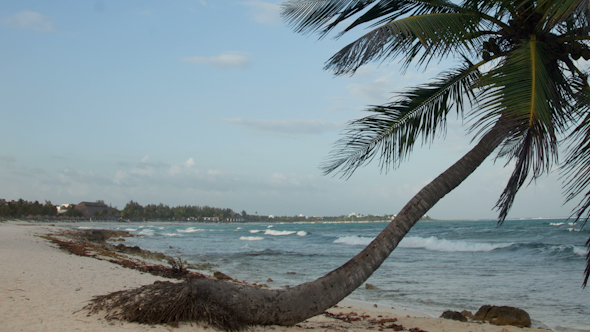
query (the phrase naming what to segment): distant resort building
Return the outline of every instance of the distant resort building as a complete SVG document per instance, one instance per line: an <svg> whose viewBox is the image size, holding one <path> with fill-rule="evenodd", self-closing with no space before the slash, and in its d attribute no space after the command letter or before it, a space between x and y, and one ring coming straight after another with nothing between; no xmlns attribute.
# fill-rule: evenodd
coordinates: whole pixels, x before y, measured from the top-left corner
<svg viewBox="0 0 590 332"><path fill-rule="evenodd" d="M81 213L87 218L106 219L111 219L119 217L115 209L108 206L102 202L81 202L75 206L75 210L79 211Z"/></svg>

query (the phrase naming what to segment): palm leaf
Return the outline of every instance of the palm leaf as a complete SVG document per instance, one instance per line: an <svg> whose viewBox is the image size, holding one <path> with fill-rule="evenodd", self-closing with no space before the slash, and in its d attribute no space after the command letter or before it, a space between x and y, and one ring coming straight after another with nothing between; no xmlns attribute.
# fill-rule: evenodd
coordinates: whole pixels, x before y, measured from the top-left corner
<svg viewBox="0 0 590 332"><path fill-rule="evenodd" d="M469 53L475 40L483 39L483 34L478 34L481 19L475 14L455 13L439 13L413 16L391 22L373 30L345 47L328 60L325 69L334 71L336 75L347 73L352 73L362 65L381 58L393 58L401 56L406 66L417 56L421 54L419 62L429 61L437 57L444 57L454 54Z"/></svg>
<svg viewBox="0 0 590 332"><path fill-rule="evenodd" d="M375 113L359 120L351 122L345 136L338 141L335 148L321 167L326 175L337 170L346 178L350 177L356 169L371 161L375 156L379 155L381 169L386 171L391 166L395 167L408 156L416 142L422 139L423 143L429 142L442 130L446 128L446 116L453 108L462 113L464 103L470 103L475 97L472 90L480 76L479 68L483 63L474 65L466 61L464 65L458 69L443 73L434 82L411 89L403 93L400 99L389 104L372 108L367 111Z"/></svg>
<svg viewBox="0 0 590 332"><path fill-rule="evenodd" d="M482 83L489 87L486 97L487 103L480 114L485 114L475 126L488 127L490 122L500 121L511 130L506 131L506 137L498 156L507 158L507 164L515 160L515 167L506 187L496 205L499 211L499 223L504 221L513 203L516 194L531 174L531 181L550 170L552 165L557 162L557 134L566 130L569 106L568 101L572 96L567 81L559 71L555 71L556 64L547 59L547 46L533 38L521 41L521 45L499 63L496 68L482 79Z"/></svg>
<svg viewBox="0 0 590 332"><path fill-rule="evenodd" d="M556 26L564 23L568 21L574 23L574 27L583 28L585 32L588 32L589 18L590 13L589 8L589 0L539 0L534 2L530 1L523 2L522 6L529 6L536 5L536 11L543 15L543 17L539 24L543 26L543 30L548 31L553 30Z"/></svg>
<svg viewBox="0 0 590 332"><path fill-rule="evenodd" d="M282 15L289 25L293 26L296 32L303 33L310 33L318 31L322 37L342 22L364 11L365 13L355 20L345 31L347 31L360 24L379 19L385 22L393 20L403 15L438 12L448 12L458 6L451 2L444 0L366 0L362 1L356 0L287 0L282 5Z"/></svg>

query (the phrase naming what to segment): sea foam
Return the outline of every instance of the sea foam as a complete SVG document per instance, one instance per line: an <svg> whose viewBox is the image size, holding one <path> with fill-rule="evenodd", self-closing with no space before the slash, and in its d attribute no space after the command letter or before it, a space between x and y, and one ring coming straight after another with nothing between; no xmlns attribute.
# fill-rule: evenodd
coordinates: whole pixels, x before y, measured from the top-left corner
<svg viewBox="0 0 590 332"><path fill-rule="evenodd" d="M153 229L143 229L137 234L145 236L153 236L155 232L154 231Z"/></svg>
<svg viewBox="0 0 590 332"><path fill-rule="evenodd" d="M279 231L267 229L264 234L266 235L281 236L289 235L294 234L297 232L295 231Z"/></svg>
<svg viewBox="0 0 590 332"><path fill-rule="evenodd" d="M573 249L572 247L574 254L576 254L585 257L588 255L589 251L587 248L583 247L573 246Z"/></svg>
<svg viewBox="0 0 590 332"><path fill-rule="evenodd" d="M304 231L298 231L296 234L299 236L304 236L308 235L308 233Z"/></svg>
<svg viewBox="0 0 590 332"><path fill-rule="evenodd" d="M239 240L248 241L259 241L264 239L263 237L251 236L243 236L239 238Z"/></svg>
<svg viewBox="0 0 590 332"><path fill-rule="evenodd" d="M427 238L412 236L408 236L401 241L399 245L400 248L421 248L433 251L454 252L475 252L490 251L501 248L505 248L514 244L512 243L480 243L457 240L450 240L442 239L432 236Z"/></svg>
<svg viewBox="0 0 590 332"><path fill-rule="evenodd" d="M175 231L182 233L190 233L204 231L204 229L198 229L193 227L189 227L189 228L182 230L183 229L178 229Z"/></svg>
<svg viewBox="0 0 590 332"><path fill-rule="evenodd" d="M346 236L340 237L334 241L333 242L333 243L337 243L349 245L368 245L374 238L365 237L361 237L354 235L350 236Z"/></svg>

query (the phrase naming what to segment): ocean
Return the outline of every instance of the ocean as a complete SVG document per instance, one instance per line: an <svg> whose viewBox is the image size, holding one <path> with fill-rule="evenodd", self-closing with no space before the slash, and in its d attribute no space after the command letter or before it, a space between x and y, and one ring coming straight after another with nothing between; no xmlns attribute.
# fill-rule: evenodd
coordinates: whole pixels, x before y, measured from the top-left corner
<svg viewBox="0 0 590 332"><path fill-rule="evenodd" d="M533 220L508 220L499 228L495 220L449 221L421 221L414 227L397 248L367 282L378 289L367 289L363 286L351 294L348 299L407 309L418 310L437 317L445 310L469 310L475 313L479 307L486 304L515 306L526 310L531 316L534 327L545 327L557 331L590 331L590 287L582 288L587 249L584 245L589 235L586 229L580 231L580 225L566 220L537 219ZM214 264L213 268L237 279L277 288L295 285L316 279L341 265L358 253L385 227L388 223L324 223L320 221L300 223L173 223L162 222L109 224L92 223L91 228L127 230L145 236L127 239L125 244L163 253L197 264L209 263Z"/></svg>

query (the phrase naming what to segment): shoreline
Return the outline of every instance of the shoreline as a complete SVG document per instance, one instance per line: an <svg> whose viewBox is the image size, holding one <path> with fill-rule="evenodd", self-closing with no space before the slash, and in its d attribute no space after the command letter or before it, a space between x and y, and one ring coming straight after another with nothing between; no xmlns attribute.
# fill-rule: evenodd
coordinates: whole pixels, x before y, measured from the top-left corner
<svg viewBox="0 0 590 332"><path fill-rule="evenodd" d="M95 296L152 283L157 280L171 280L116 265L110 262L68 254L39 236L60 229L59 225L18 221L0 222L0 264L2 268L0 272L0 329L4 331L34 330L59 331L67 330L100 331L106 330L117 331L198 331L214 331L213 329L188 323L184 323L173 329L169 326L158 325L152 326L116 321L107 321L98 315L88 315L82 308ZM353 314L364 317L358 321L347 322L341 319L319 315L293 327L274 326L270 327L254 327L253 331L265 331L272 329L288 332L295 332L311 329L323 332L329 330L374 331L382 328L371 324L369 319L382 319L378 316L396 318L400 326L431 332L439 331L478 332L514 332L519 331L542 332L548 330L531 328L522 329L512 326L498 326L485 323L465 323L432 317L424 313L379 305L375 309L372 303L366 303L345 299L338 306L329 310L333 315L344 313L349 316ZM393 330L385 328L385 332Z"/></svg>

